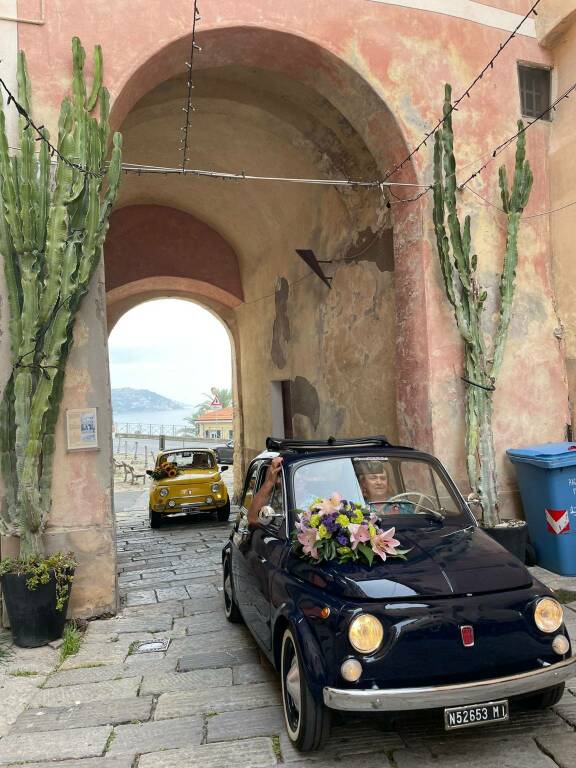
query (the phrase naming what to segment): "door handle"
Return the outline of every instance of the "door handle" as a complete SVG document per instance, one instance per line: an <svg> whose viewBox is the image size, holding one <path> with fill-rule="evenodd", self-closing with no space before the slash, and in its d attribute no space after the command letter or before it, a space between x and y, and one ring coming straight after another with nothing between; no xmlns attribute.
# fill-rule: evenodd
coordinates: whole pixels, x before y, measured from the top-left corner
<svg viewBox="0 0 576 768"><path fill-rule="evenodd" d="M267 561L267 559L262 556L259 553L257 556L258 560L262 563L266 563Z"/></svg>

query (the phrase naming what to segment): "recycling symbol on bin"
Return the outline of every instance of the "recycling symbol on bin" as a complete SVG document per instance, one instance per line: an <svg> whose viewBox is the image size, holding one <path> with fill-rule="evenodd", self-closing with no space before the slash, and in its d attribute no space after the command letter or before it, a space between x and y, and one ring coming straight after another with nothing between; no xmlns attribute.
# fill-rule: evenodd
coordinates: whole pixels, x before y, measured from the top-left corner
<svg viewBox="0 0 576 768"><path fill-rule="evenodd" d="M570 522L568 512L568 510L558 510L546 509L545 512L546 516L547 530L556 535L562 534L570 531Z"/></svg>

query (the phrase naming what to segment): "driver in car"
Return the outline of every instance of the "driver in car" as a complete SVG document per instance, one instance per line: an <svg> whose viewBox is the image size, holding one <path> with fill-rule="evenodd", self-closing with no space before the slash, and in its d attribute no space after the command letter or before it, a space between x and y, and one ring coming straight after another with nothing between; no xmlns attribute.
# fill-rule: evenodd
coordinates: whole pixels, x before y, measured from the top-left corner
<svg viewBox="0 0 576 768"><path fill-rule="evenodd" d="M387 500L393 494L389 477L387 463L378 459L354 460L354 467L360 488L367 506L372 511L379 515L390 514L400 514L407 511L402 503L391 503Z"/></svg>

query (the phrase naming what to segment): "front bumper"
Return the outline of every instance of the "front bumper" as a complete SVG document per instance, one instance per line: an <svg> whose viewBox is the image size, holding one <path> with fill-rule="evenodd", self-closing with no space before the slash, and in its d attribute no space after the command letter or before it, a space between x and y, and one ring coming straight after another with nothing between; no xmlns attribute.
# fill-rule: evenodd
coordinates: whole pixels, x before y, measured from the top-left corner
<svg viewBox="0 0 576 768"><path fill-rule="evenodd" d="M352 690L324 687L323 696L325 705L332 709L351 711L395 711L428 709L479 703L518 696L535 692L557 685L576 674L576 654L569 659L521 674L474 682L441 686L411 688Z"/></svg>

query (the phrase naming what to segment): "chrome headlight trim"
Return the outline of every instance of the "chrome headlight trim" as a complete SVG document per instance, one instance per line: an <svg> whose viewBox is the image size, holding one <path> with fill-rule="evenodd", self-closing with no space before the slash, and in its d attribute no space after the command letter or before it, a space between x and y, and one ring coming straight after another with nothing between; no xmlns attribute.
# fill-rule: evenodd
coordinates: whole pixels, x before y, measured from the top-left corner
<svg viewBox="0 0 576 768"><path fill-rule="evenodd" d="M159 490L159 496L163 498L167 496L169 492L169 489L166 487L161 487Z"/></svg>

